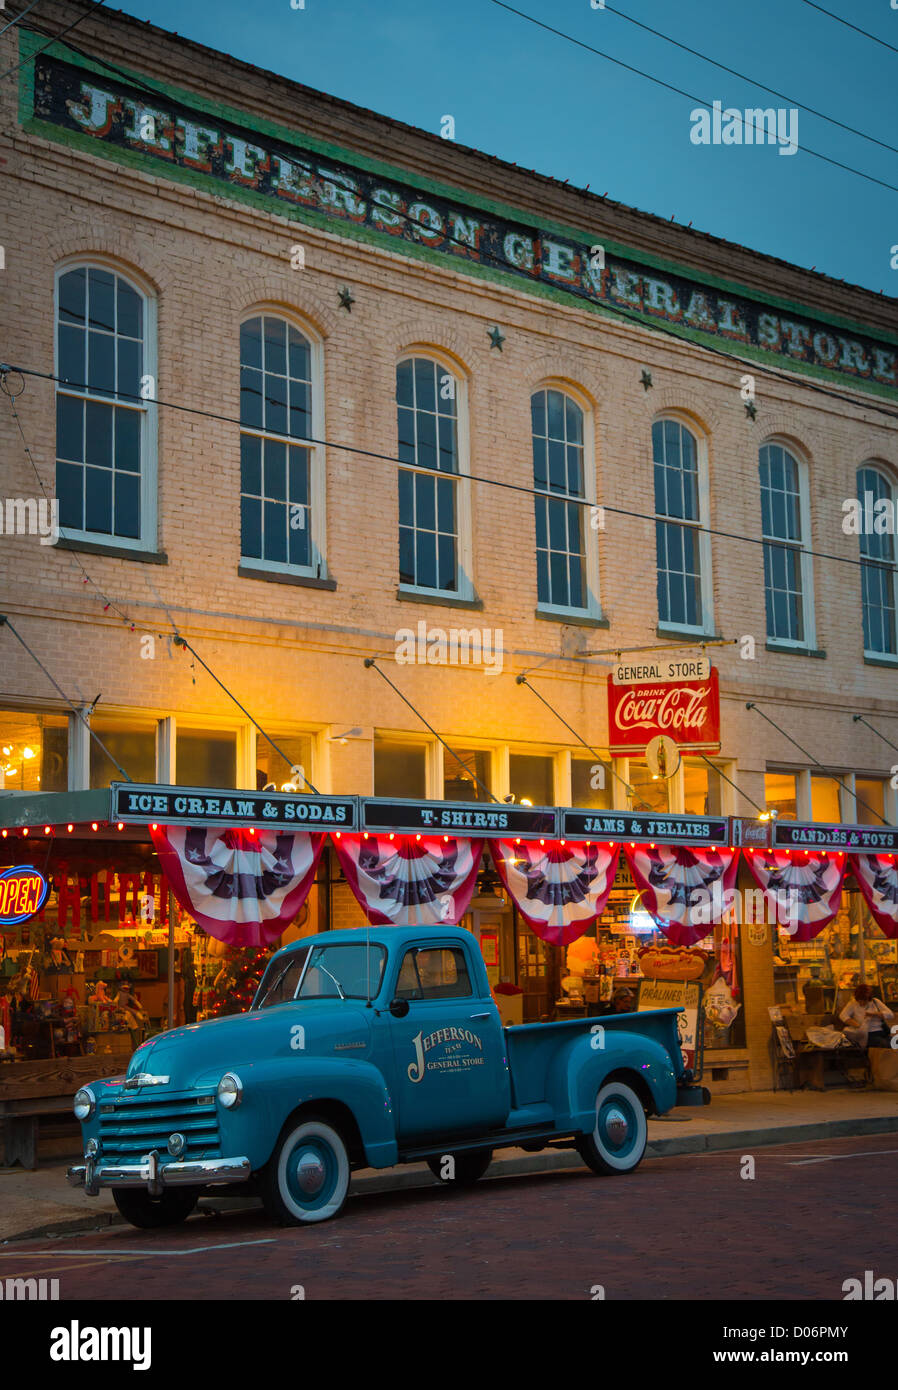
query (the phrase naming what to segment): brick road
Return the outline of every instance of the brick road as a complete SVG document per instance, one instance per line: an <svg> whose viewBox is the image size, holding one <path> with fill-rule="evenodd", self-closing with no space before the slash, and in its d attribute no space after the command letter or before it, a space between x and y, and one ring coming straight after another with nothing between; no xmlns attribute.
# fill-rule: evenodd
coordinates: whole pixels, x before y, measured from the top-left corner
<svg viewBox="0 0 898 1390"><path fill-rule="evenodd" d="M600 1179L582 1170L489 1180L462 1194L422 1188L350 1199L340 1220L304 1229L274 1228L259 1210L214 1217L200 1215L170 1232L141 1232L125 1226L77 1237L29 1242L0 1251L0 1278L29 1275L60 1278L60 1299L289 1299L300 1284L307 1300L380 1299L523 1299L588 1300L595 1285L603 1285L605 1299L842 1299L842 1281L872 1268L878 1276L898 1277L892 1208L898 1144L894 1135L758 1148L754 1180L741 1178L742 1155L737 1152L647 1160L634 1175Z"/></svg>

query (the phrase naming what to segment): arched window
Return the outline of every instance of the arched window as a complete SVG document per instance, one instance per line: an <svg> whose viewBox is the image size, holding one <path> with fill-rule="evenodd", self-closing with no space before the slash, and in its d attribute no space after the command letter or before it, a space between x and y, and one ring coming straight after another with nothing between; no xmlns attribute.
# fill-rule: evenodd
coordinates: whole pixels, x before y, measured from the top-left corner
<svg viewBox="0 0 898 1390"><path fill-rule="evenodd" d="M305 442L320 433L320 371L318 346L285 317L267 312L245 319L240 330L241 560L247 567L264 571L295 572L321 577L324 547L323 522L323 446Z"/></svg>
<svg viewBox="0 0 898 1390"><path fill-rule="evenodd" d="M587 605L587 585L585 544L586 508L579 502L566 499L585 499L584 432L584 413L576 402L557 388L537 390L531 397L531 409L537 568L538 601L542 605L563 608L585 609Z"/></svg>
<svg viewBox="0 0 898 1390"><path fill-rule="evenodd" d="M156 540L155 359L155 303L120 272L100 264L85 263L61 267L56 279L57 445L56 485L60 525L67 537L132 549L151 549Z"/></svg>
<svg viewBox="0 0 898 1390"><path fill-rule="evenodd" d="M470 592L465 572L464 557L466 530L462 516L465 500L461 490L461 438L463 382L442 363L427 357L408 357L397 363L396 380L399 459L409 467L399 468L399 574L401 586L468 597Z"/></svg>
<svg viewBox="0 0 898 1390"><path fill-rule="evenodd" d="M760 447L759 456L767 636L770 641L809 646L813 644L810 565L807 551L809 532L804 466L786 447L776 442L769 442Z"/></svg>
<svg viewBox="0 0 898 1390"><path fill-rule="evenodd" d="M857 471L857 497L861 508L860 547L864 650L871 655L898 656L898 625L895 620L898 603L898 579L895 567L896 557L895 528L896 488L887 474L873 462L867 462ZM875 506L881 501L886 501L889 507Z"/></svg>
<svg viewBox="0 0 898 1390"><path fill-rule="evenodd" d="M657 581L659 621L666 624L705 631L711 628L710 601L710 556L707 533L703 532L706 489L703 444L683 423L673 417L655 421L652 428L656 525Z"/></svg>

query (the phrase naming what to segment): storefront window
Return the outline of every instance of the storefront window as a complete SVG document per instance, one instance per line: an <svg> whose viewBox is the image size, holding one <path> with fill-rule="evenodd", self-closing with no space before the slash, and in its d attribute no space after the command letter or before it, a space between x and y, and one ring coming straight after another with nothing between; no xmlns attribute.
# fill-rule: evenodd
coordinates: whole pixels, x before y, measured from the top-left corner
<svg viewBox="0 0 898 1390"><path fill-rule="evenodd" d="M630 798L632 811L668 812L670 808L669 799L670 781L660 778L654 778L646 763L631 758L629 762L629 771L628 780L634 791Z"/></svg>
<svg viewBox="0 0 898 1390"><path fill-rule="evenodd" d="M571 777L572 805L579 807L601 809L611 808L613 802L611 785L613 780L610 765L594 760L573 758L571 762Z"/></svg>
<svg viewBox="0 0 898 1390"><path fill-rule="evenodd" d="M857 777L855 782L856 804L856 824L881 824L885 818L885 782L881 779L865 778Z"/></svg>
<svg viewBox="0 0 898 1390"><path fill-rule="evenodd" d="M43 792L67 791L68 786L68 716L0 709L0 790Z"/></svg>
<svg viewBox="0 0 898 1390"><path fill-rule="evenodd" d="M809 942L792 942L786 932L777 932L774 978L776 1002L786 1014L798 1015L802 1025L827 1026L840 1016L842 1010L852 999L856 985L865 982L890 1009L898 1009L898 942L888 939L874 921L861 894L856 891L844 891L837 917Z"/></svg>
<svg viewBox="0 0 898 1390"><path fill-rule="evenodd" d="M129 725L120 721L94 717L91 721L91 727L119 765L134 782L156 783L156 722L142 725ZM90 741L90 787L102 788L122 779L122 774L93 737Z"/></svg>
<svg viewBox="0 0 898 1390"><path fill-rule="evenodd" d="M692 947L674 947L647 911L625 858L621 855L614 883L604 910L594 926L563 949L560 967L558 1018L638 1011L674 1005L686 1011L678 1020L681 1043L690 1066L695 1065L696 1041L699 1027L706 1052L746 1046L739 926L730 920L709 925L707 936Z"/></svg>
<svg viewBox="0 0 898 1390"><path fill-rule="evenodd" d="M233 788L236 784L236 734L232 732L215 731L184 730L178 727L175 784L185 786Z"/></svg>
<svg viewBox="0 0 898 1390"><path fill-rule="evenodd" d="M466 801L489 800L487 790L492 791L490 772L490 755L488 750L452 748L455 755L446 751L444 755L444 799L454 801Z"/></svg>
<svg viewBox="0 0 898 1390"><path fill-rule="evenodd" d="M393 742L375 737L374 746L374 792L376 796L424 800L427 794L426 761L426 746L400 742Z"/></svg>
<svg viewBox="0 0 898 1390"><path fill-rule="evenodd" d="M839 793L840 789L839 784L834 778L823 775L812 774L811 781L812 820L829 823L838 823L841 819Z"/></svg>
<svg viewBox="0 0 898 1390"><path fill-rule="evenodd" d="M767 809L776 811L779 819L797 819L797 780L794 773L768 772L765 776L765 801Z"/></svg>
<svg viewBox="0 0 898 1390"><path fill-rule="evenodd" d="M723 781L718 769L703 762L693 762L684 759L684 812L691 815L704 816L714 816L722 814L722 795Z"/></svg>
<svg viewBox="0 0 898 1390"><path fill-rule="evenodd" d="M512 753L509 758L509 770L510 790L518 803L529 803L533 805L553 805L555 800L554 791L554 761L551 756L525 755Z"/></svg>
<svg viewBox="0 0 898 1390"><path fill-rule="evenodd" d="M262 737L258 736L256 751L256 790L281 790L286 786L302 793L311 791L304 779L312 776L312 739L310 735L300 735L292 737L273 735L277 747L285 754L289 762ZM302 768L302 776L293 773L292 768Z"/></svg>

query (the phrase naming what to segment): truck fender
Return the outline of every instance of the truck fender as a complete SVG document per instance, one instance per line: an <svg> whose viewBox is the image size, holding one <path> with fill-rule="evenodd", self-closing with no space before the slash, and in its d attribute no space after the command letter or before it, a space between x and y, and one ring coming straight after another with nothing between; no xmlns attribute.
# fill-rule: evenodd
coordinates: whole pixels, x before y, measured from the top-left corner
<svg viewBox="0 0 898 1390"><path fill-rule="evenodd" d="M595 1101L598 1090L610 1074L631 1073L632 1086L649 1113L664 1113L677 1102L676 1078L667 1049L653 1040L639 1034L609 1029L580 1035L558 1052L549 1070L547 1092L555 1112L557 1127L591 1132L595 1122Z"/></svg>
<svg viewBox="0 0 898 1390"><path fill-rule="evenodd" d="M366 1164L380 1169L397 1163L398 1154L392 1101L381 1072L370 1063L360 1059L310 1057L297 1062L296 1058L273 1058L254 1065L243 1076L247 1100L251 1099L251 1092L258 1094L264 1107L265 1119L263 1124L260 1109L255 1107L256 1124L240 1125L241 1112L250 1108L242 1105L227 1115L237 1131L228 1137L228 1149L238 1148L249 1157L253 1170L257 1171L270 1159L287 1118L301 1106L311 1106L317 1101L339 1103L351 1113L360 1135Z"/></svg>

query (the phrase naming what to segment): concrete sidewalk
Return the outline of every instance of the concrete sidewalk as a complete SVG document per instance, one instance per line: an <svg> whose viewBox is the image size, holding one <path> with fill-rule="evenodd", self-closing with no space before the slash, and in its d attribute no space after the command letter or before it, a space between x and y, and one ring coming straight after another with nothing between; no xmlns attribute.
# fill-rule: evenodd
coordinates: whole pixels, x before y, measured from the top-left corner
<svg viewBox="0 0 898 1390"><path fill-rule="evenodd" d="M840 1090L824 1092L766 1092L719 1096L708 1107L675 1109L665 1118L649 1120L647 1158L738 1148L748 1152L765 1145L898 1132L898 1093ZM55 1159L30 1172L18 1167L0 1170L0 1242L44 1235L61 1235L122 1222L108 1189L89 1199L82 1190L70 1188L65 1181L66 1162ZM575 1151L549 1149L535 1154L509 1148L500 1152L488 1171L491 1178L582 1166ZM423 1163L384 1171L360 1170L352 1178L353 1194L434 1185L436 1181ZM223 1210L250 1205L248 1199L220 1199L202 1198L202 1207Z"/></svg>

